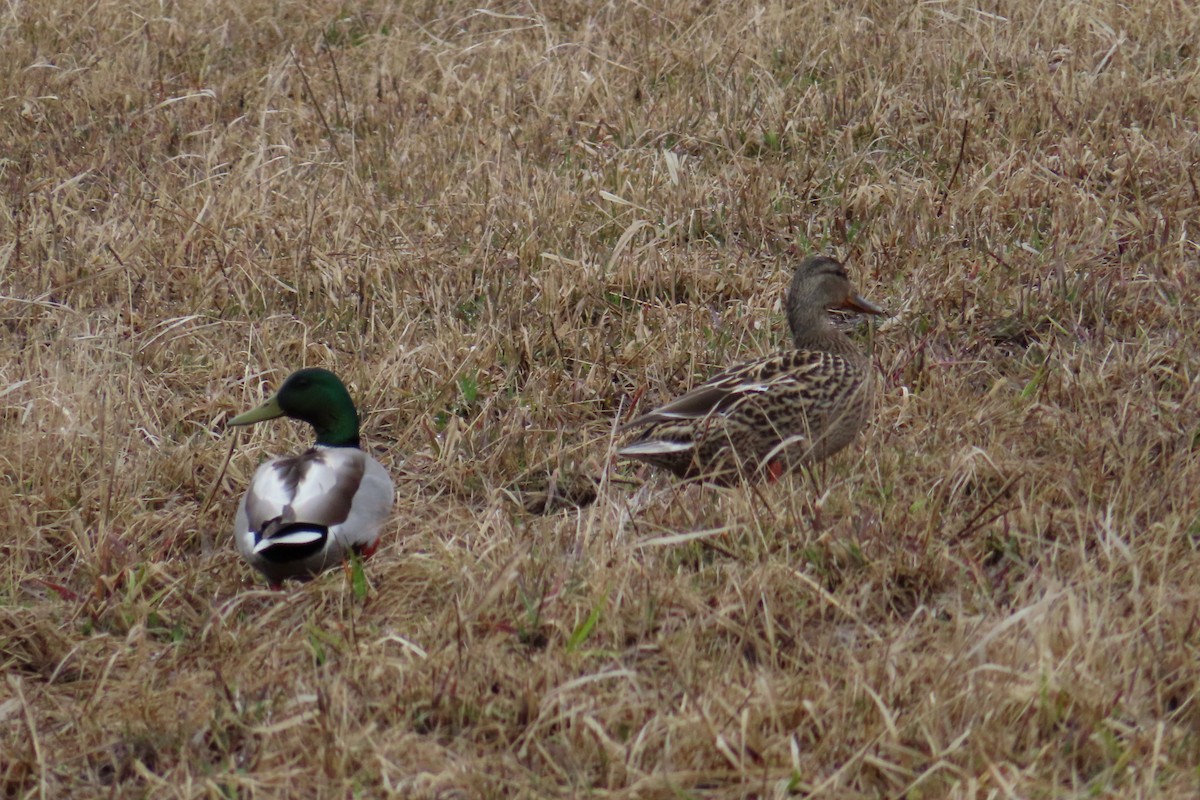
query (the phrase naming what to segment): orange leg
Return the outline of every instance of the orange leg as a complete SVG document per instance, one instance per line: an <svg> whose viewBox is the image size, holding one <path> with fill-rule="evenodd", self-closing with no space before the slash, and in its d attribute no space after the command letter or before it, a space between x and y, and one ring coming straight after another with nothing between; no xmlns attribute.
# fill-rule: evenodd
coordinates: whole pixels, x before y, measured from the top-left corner
<svg viewBox="0 0 1200 800"><path fill-rule="evenodd" d="M772 460L766 465L767 483L774 483L782 477L784 470L784 466L782 462L778 460Z"/></svg>
<svg viewBox="0 0 1200 800"><path fill-rule="evenodd" d="M375 541L367 545L362 546L359 551L363 559L369 558L377 551L379 544L379 539L376 539Z"/></svg>
<svg viewBox="0 0 1200 800"><path fill-rule="evenodd" d="M631 412L638 406L646 390L646 386L640 386L635 392L628 407Z"/></svg>

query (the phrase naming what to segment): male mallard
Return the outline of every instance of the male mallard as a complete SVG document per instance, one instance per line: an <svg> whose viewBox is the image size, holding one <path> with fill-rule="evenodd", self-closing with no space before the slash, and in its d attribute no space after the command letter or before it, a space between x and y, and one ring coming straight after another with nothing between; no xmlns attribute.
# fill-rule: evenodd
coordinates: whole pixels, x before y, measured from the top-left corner
<svg viewBox="0 0 1200 800"><path fill-rule="evenodd" d="M740 475L777 477L786 469L828 457L848 444L864 425L874 400L873 371L866 356L831 322L826 309L846 309L873 314L885 313L855 292L841 263L831 258L811 255L798 265L787 298L788 321L797 349L733 367L677 398L627 423L620 430L644 429L634 441L619 450L618 455L650 462L685 478L699 477L715 483L729 483Z"/></svg>
<svg viewBox="0 0 1200 800"><path fill-rule="evenodd" d="M359 417L348 391L336 375L326 369L312 368L294 372L264 405L231 419L229 426L247 425L284 416L307 422L316 430L316 444L301 454L276 458L259 466L237 511L234 532L239 551L249 564L265 575L273 588L279 588L285 578L307 579L344 560L350 549L367 556L374 552L393 503L394 484L382 464L360 449Z"/></svg>

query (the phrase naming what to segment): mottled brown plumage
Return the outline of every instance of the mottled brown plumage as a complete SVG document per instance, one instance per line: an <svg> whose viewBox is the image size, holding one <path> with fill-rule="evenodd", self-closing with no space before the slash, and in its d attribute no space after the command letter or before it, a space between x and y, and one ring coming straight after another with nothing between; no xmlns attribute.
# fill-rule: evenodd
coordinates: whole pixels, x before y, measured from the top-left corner
<svg viewBox="0 0 1200 800"><path fill-rule="evenodd" d="M828 457L850 443L865 424L873 404L874 378L870 363L855 344L833 326L826 309L842 308L880 315L883 311L855 293L841 264L832 258L814 256L804 259L797 268L787 299L788 319L796 349L728 369L685 394L627 423L621 430L642 428L640 435L618 453L666 468L680 477L727 484L741 477L756 477L765 471L773 474Z"/></svg>

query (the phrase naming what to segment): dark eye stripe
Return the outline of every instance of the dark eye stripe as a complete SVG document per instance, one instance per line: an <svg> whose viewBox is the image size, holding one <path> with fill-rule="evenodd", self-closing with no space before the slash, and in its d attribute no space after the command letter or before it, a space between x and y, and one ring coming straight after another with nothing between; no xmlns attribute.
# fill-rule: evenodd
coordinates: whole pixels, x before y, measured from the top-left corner
<svg viewBox="0 0 1200 800"><path fill-rule="evenodd" d="M826 257L814 257L803 264L798 272L797 277L802 272L810 277L825 276L837 277L842 280L849 281L849 276L843 264L835 259Z"/></svg>

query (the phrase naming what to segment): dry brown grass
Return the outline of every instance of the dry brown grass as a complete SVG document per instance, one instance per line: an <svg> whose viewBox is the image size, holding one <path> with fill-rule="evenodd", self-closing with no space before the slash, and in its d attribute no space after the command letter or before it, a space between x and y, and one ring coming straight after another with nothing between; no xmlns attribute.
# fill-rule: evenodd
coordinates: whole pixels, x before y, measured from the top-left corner
<svg viewBox="0 0 1200 800"><path fill-rule="evenodd" d="M1200 16L1192 3L804 3L490 3L43 0L0 9L0 460L0 555L0 784L6 797L329 797L1194 797L1200 780L1200 402L1200 248ZM896 312L873 336L886 388L874 429L814 474L755 491L688 488L610 460L614 419L728 364L784 345L780 301L790 244L845 256L867 294ZM341 571L274 595L237 559L229 533L236 499L262 457L302 446L310 432L285 422L236 440L222 425L300 365L328 365L346 378L367 414L366 439L399 480L397 513L361 598ZM535 517L524 512L510 489L553 473L648 479L640 488L605 478L594 506Z"/></svg>

